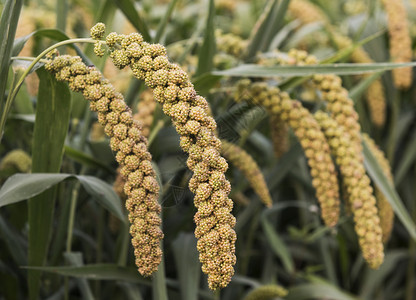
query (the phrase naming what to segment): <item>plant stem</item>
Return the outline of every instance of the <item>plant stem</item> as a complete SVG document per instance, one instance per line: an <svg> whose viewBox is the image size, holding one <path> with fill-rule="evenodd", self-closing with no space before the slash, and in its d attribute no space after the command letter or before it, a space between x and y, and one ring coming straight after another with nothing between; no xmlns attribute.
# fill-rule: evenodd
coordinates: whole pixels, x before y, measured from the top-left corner
<svg viewBox="0 0 416 300"><path fill-rule="evenodd" d="M50 52L58 47L69 44L78 43L96 43L92 38L81 38L77 39L72 39L63 41L55 44L51 46L46 49L35 58L33 60L27 57L23 60L32 60L32 63L29 66L22 74L18 81L14 86L13 90L7 98L6 103L6 109L3 110L0 121L0 142L1 142L3 135L4 128L6 121L8 113L7 107L10 107L26 77L37 63L41 61L42 57L43 57Z"/></svg>

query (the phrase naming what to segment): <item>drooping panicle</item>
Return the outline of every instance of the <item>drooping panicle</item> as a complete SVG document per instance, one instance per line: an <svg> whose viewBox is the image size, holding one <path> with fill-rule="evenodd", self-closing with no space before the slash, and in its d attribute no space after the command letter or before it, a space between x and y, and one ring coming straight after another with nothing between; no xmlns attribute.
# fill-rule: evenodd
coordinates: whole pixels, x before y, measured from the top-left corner
<svg viewBox="0 0 416 300"><path fill-rule="evenodd" d="M151 44L144 42L142 36L136 33L121 35L110 33L105 39L105 43L109 47L110 57L118 68L130 67L135 77L144 81L146 85L152 89L155 100L162 104L163 112L172 118L172 122L180 136L180 144L183 150L189 154L187 165L194 173L189 183L190 190L195 194L194 203L198 210L194 218L196 225L195 234L198 240L197 247L200 253L200 258L203 272L208 274L209 287L214 290L225 287L230 281L234 273L236 235L234 230L235 220L231 213L233 204L228 195L232 187L224 174L228 167L226 160L220 155L221 143L215 134L216 122L208 113L208 104L205 99L197 94L186 73L177 65L170 62L166 54L166 48L159 44ZM98 23L91 31L93 38L100 39L103 25ZM102 53L97 51L98 56Z"/></svg>
<svg viewBox="0 0 416 300"><path fill-rule="evenodd" d="M383 194L378 187L374 187L374 192L377 202L378 209L380 218L380 225L382 229L383 237L383 242L386 243L390 238L394 223L394 213L391 205ZM390 184L394 185L393 177L390 165L387 159L382 151L376 144L374 140L367 134L363 134L363 139L367 144L382 169Z"/></svg>
<svg viewBox="0 0 416 300"><path fill-rule="evenodd" d="M304 108L300 102L290 98L288 93L280 91L277 87L270 87L265 83L252 83L248 80L242 80L238 83L234 99L237 101L249 101L255 105L261 105L272 115L276 115L292 129L300 142L308 159L308 163L311 170L312 183L316 191L316 195L321 207L321 215L326 225L331 227L336 225L339 217L339 205L340 207L338 184L336 170L330 154L330 150L327 142L318 124L308 110Z"/></svg>
<svg viewBox="0 0 416 300"><path fill-rule="evenodd" d="M352 145L352 140L351 136L347 130L339 124L325 112L319 111L315 113L315 117L324 132L340 170L343 177L343 181L348 193L350 207L354 216L355 230L358 236L359 242L364 258L371 268L377 269L382 263L384 259L384 253L382 239L382 230L380 226L380 220L373 191L370 180L366 174L361 156Z"/></svg>
<svg viewBox="0 0 416 300"><path fill-rule="evenodd" d="M390 57L393 62L402 63L412 61L412 43L409 30L409 25L408 23L406 9L402 0L382 0L388 19L388 24L390 52ZM407 89L411 86L412 80L412 67L407 67L405 68L398 68L393 70L393 77L395 86L400 89Z"/></svg>
<svg viewBox="0 0 416 300"><path fill-rule="evenodd" d="M120 172L125 180L124 191L127 196L126 207L129 212L130 229L136 262L140 273L145 276L149 276L157 269L162 257L162 252L159 245L163 235L160 228L161 220L159 216L161 209L158 200L159 186L157 182L155 173L151 164L151 156L147 149L147 139L142 135L139 123L133 120L131 111L125 103L122 95L116 92L110 83L102 77L101 73L94 66L86 66L80 57L73 57L66 55L54 57L50 56L45 68L56 76L58 80L68 82L70 88L74 91L82 93L85 99L89 100L91 110L98 113L98 121L104 128L105 132L110 138L111 149L116 153L116 159L121 168Z"/></svg>
<svg viewBox="0 0 416 300"><path fill-rule="evenodd" d="M221 152L228 161L243 173L246 178L256 193L260 198L264 205L271 208L272 201L266 182L261 171L259 167L253 158L245 151L236 145L232 143L222 140L222 147Z"/></svg>

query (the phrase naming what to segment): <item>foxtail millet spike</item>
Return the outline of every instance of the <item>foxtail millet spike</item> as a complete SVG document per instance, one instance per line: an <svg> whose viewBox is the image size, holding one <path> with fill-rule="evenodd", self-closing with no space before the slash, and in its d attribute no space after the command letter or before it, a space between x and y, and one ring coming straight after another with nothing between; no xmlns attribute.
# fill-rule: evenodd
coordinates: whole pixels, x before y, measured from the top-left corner
<svg viewBox="0 0 416 300"><path fill-rule="evenodd" d="M259 167L253 158L245 151L241 148L234 144L226 141L225 140L221 140L222 145L221 152L228 161L243 173L249 183L264 204L268 207L272 207L272 200L264 177Z"/></svg>
<svg viewBox="0 0 416 300"><path fill-rule="evenodd" d="M330 21L323 10L312 2L303 0L291 0L289 6L289 12L303 24L307 24L317 22L323 22L333 41L339 49L347 48L353 45L353 41L348 37L339 32L335 27L330 24ZM372 122L378 127L382 127L384 125L386 117L386 101L384 93L384 89L382 84L381 79L376 79L369 87L366 92L366 98ZM374 63L374 61L364 49L363 47L358 47L353 49L349 57L352 62L359 63ZM365 79L371 75L365 74L360 77Z"/></svg>
<svg viewBox="0 0 416 300"><path fill-rule="evenodd" d="M382 263L384 259L384 254L382 238L382 230L380 226L380 220L373 191L370 180L366 174L360 153L357 153L351 142L351 138L350 134L325 112L319 111L315 113L315 117L324 132L343 177L344 184L348 191L349 202L354 218L355 228L363 256L371 268L377 269Z"/></svg>
<svg viewBox="0 0 416 300"><path fill-rule="evenodd" d="M289 129L287 125L278 115L273 114L269 116L269 120L271 136L275 157L280 158L283 154L287 152L289 148Z"/></svg>
<svg viewBox="0 0 416 300"><path fill-rule="evenodd" d="M299 101L293 100L289 97L288 93L280 91L277 87L269 87L265 82L251 83L250 79L242 80L238 83L234 97L235 101L249 101L256 105L261 105L272 115L276 115L292 129L299 140L304 150L309 165L312 178L312 184L316 190L316 196L319 202L321 209L321 215L326 225L332 227L336 225L338 221L340 207L338 183L336 170L330 154L329 146L318 124L308 110L304 108Z"/></svg>
<svg viewBox="0 0 416 300"><path fill-rule="evenodd" d="M377 206L379 211L380 221L380 225L382 229L383 235L383 242L386 243L390 238L394 223L394 212L391 205L386 198L379 188L375 186L374 191L377 202ZM389 180L390 184L394 185L393 175L392 174L390 165L387 159L382 151L376 144L374 140L367 134L363 134L363 139L367 144L380 166L388 180Z"/></svg>
<svg viewBox="0 0 416 300"><path fill-rule="evenodd" d="M393 62L400 63L410 62L412 59L412 43L409 31L409 25L408 23L406 9L402 0L382 0L383 5L384 5L388 20L389 43L390 57ZM412 67L407 67L405 68L398 68L393 70L393 77L395 86L400 89L408 89L412 83Z"/></svg>
<svg viewBox="0 0 416 300"><path fill-rule="evenodd" d="M288 291L283 287L278 285L272 284L268 284L270 285L263 285L256 288L249 292L243 300L267 300L274 299L277 297L285 297L288 293Z"/></svg>
<svg viewBox="0 0 416 300"><path fill-rule="evenodd" d="M215 134L216 126L215 120L208 115L208 104L205 99L197 94L186 73L177 65L170 62L166 54L166 48L159 44L151 44L144 42L140 34L119 35L111 32L105 39L105 43L109 47L111 59L118 68L130 67L135 77L146 82L144 83L153 90L155 100L162 104L163 112L172 118L172 122L180 136L180 147L190 155L187 161L188 168L194 173L189 183L190 190L195 194L194 203L198 210L194 218L196 225L195 234L198 240L197 245L202 265L202 271L208 275L209 287L214 290L227 286L234 274L236 234L234 228L236 220L231 213L233 205L232 201L228 196L231 190L231 186L224 174L228 167L226 160L220 155L221 143ZM92 37L97 40L97 44L102 43L99 39L103 38L105 27L103 23L98 23L91 30ZM95 53L101 56L102 52L98 49Z"/></svg>
<svg viewBox="0 0 416 300"><path fill-rule="evenodd" d="M131 111L125 103L122 95L116 92L112 86L95 67L85 65L80 57L73 57L66 55L53 57L49 54L48 61L45 65L46 70L54 74L58 81L67 81L73 91L81 92L86 99L90 101L90 110L98 112L98 121L105 128L105 132L111 139L110 145L113 151L117 152L116 159L121 167L121 173L125 179L124 191L127 196L126 207L129 212L129 220L131 224L130 231L137 266L140 273L146 277L156 271L162 257L162 252L160 248L160 240L164 237L160 228L161 222L159 215L161 211L161 207L158 202L159 186L151 162L151 156L147 149L147 139L142 135L140 125L133 120Z"/></svg>

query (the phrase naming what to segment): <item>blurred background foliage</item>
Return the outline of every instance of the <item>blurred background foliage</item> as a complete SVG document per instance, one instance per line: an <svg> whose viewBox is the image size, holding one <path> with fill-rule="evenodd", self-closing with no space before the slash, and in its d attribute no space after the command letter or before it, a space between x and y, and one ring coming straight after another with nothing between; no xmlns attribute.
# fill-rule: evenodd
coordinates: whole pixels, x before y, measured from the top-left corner
<svg viewBox="0 0 416 300"><path fill-rule="evenodd" d="M294 48L305 50L323 60L330 58L332 63L353 62L352 50L343 53L335 35L350 37L351 45L364 41L363 48L374 62L390 62L388 24L385 8L379 0L305 0L300 13L293 7L295 0L210 0L189 1L185 0L56 0L28 0L24 1L1 1L2 14L0 28L2 37L0 71L1 120L5 122L0 148L0 179L3 183L15 173L63 173L59 176L17 177L0 191L0 299L28 299L30 286L40 279L40 293L30 294L33 299L72 299L251 299L407 299L416 299L415 189L416 185L416 85L412 83L406 90L396 88L390 71L363 76L351 75L342 76L344 87L348 89L359 114L362 130L370 135L385 153L392 167L394 189L385 188L388 201L403 206L405 217L396 217L391 237L385 247L385 263L377 270L369 269L361 256L351 216L344 212L336 228L326 228L321 219L304 154L294 134L289 130L286 148L276 156L268 116L261 107L234 103L233 96L237 77L250 77L244 69L236 69L231 77L219 72L245 64L274 65L273 60ZM242 173L231 164L227 175L232 184L233 214L237 217L236 273L228 287L215 293L208 289L205 276L201 271L196 249L193 196L187 186L191 174L186 165L186 157L179 145L179 137L159 106L145 105L139 111L147 111L150 147L161 185L160 202L163 208L164 264L153 278L142 278L135 269L122 199L111 189L117 174L117 165L107 139L81 94L70 92L66 84L59 84L38 65L38 70L28 75L12 103L8 99L18 80L30 62L15 57L35 57L53 43L70 38L88 37L90 27L99 21L104 22L109 30L121 33L140 32L146 40L166 45L171 61L178 63L189 73L198 92L207 98L218 125L219 136L242 147L258 164L266 180L273 202L272 208L265 207ZM84 60L97 66L124 97L135 114L148 93L143 83L133 78L130 70L117 70L110 61L94 56L92 44L79 44L75 47L60 47L61 53L82 54ZM318 106L319 94L310 85L295 83L299 77L286 77L265 75L265 81L279 86L313 112ZM366 89L377 80L381 81L385 108L385 120L376 123L366 96ZM416 41L416 1L402 0L406 8L413 55ZM28 234L30 213L45 229L29 239ZM321 12L317 19L304 3L311 4ZM28 197L45 205L30 208ZM28 258L28 246L31 242L36 253ZM275 290L268 294L260 289L274 285ZM370 162L366 168L380 170ZM28 281L28 269L32 270L32 279ZM278 285L289 292L285 297ZM327 70L340 71L332 65ZM366 69L375 70L374 64Z"/></svg>

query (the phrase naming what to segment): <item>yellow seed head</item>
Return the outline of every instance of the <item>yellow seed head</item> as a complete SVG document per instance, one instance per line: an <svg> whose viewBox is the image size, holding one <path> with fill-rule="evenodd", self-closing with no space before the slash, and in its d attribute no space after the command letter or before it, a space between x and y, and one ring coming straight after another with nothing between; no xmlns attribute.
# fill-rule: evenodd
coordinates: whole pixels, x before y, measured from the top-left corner
<svg viewBox="0 0 416 300"><path fill-rule="evenodd" d="M288 291L284 288L282 286L269 284L271 285L264 285L257 288L256 288L248 293L244 299L245 300L266 300L273 299L276 297L285 297L288 293Z"/></svg>
<svg viewBox="0 0 416 300"><path fill-rule="evenodd" d="M222 148L221 152L228 160L232 164L237 168L243 173L250 184L261 200L267 207L271 207L272 203L272 200L265 180L258 165L250 155L242 149L236 145L226 141L222 140Z"/></svg>
<svg viewBox="0 0 416 300"><path fill-rule="evenodd" d="M15 150L13 150L9 152L5 155L1 161L0 166L0 170L13 170L19 172L27 173L31 171L32 160L30 156L24 151L19 149Z"/></svg>
<svg viewBox="0 0 416 300"><path fill-rule="evenodd" d="M322 213L321 214L324 221L327 226L335 226L339 217L339 194L336 170L331 158L328 144L318 124L311 114L302 105L299 101L290 99L288 94L268 85L264 83L254 83L246 88L247 98L253 100L266 108L270 114L275 114L284 122L293 129L303 148L308 159L308 163L311 169L311 174L313 179L312 183L316 190L316 196L320 204ZM242 101L239 99L245 99L236 94L236 101ZM246 81L243 85L247 86ZM271 97L275 100L270 101Z"/></svg>
<svg viewBox="0 0 416 300"><path fill-rule="evenodd" d="M79 57L73 57L66 55L50 57L44 68L57 76L57 80L66 80L72 90L82 92L85 98L91 101L91 108L98 112L98 121L105 129L106 134L111 138L111 148L117 152L116 158L121 167L121 173L125 179L124 192L127 196L126 207L129 212L129 219L131 224L130 232L138 269L143 276L150 276L157 268L163 256L159 245L163 235L160 227L161 221L159 215L161 208L157 201L159 188L154 172L151 166L151 156L147 149L147 140L141 133L139 124L133 121L131 111L125 103L122 95L116 92L109 82L103 79L101 73L93 67L86 66ZM104 27L98 24L93 31L96 37L101 37ZM61 72L64 68L67 72L65 76L61 76ZM136 176L137 172L143 174L144 178Z"/></svg>
<svg viewBox="0 0 416 300"><path fill-rule="evenodd" d="M406 9L402 0L391 1L389 0L383 0L382 2L385 8L388 18L388 28L390 40L389 39L390 49L390 57L393 62L410 62L412 58L412 44L409 31L409 25L408 25ZM412 67L393 69L393 76L395 87L402 89L408 89L412 82L412 70Z"/></svg>
<svg viewBox="0 0 416 300"><path fill-rule="evenodd" d="M331 145L347 145L352 142L348 131L343 128L332 118L327 114L319 110L315 115L316 120L319 122L331 147L331 151L336 158L343 176L343 180L349 199L349 206L354 216L355 230L358 236L359 242L364 258L371 268L377 269L382 263L384 259L384 255L382 239L382 231L375 198L372 194L372 189L370 185L370 180L366 174L361 155L355 151L346 151L340 154L337 148ZM333 144L332 141L338 141ZM354 146L350 144L349 148Z"/></svg>
<svg viewBox="0 0 416 300"><path fill-rule="evenodd" d="M392 208L390 204L386 198L380 190L376 187L374 192L377 200L377 206L379 211L380 221L380 225L382 229L383 235L383 242L385 243L389 240L393 228L394 220L394 213ZM384 154L377 146L374 141L367 134L363 134L363 138L372 152L376 158L382 169L385 175L392 185L394 183L393 178L391 170L390 165Z"/></svg>
<svg viewBox="0 0 416 300"><path fill-rule="evenodd" d="M230 184L223 174L227 168L223 159L219 153L221 144L215 135L216 123L207 113L208 103L203 97L198 96L187 74L177 65L170 63L167 57L165 47L158 44L149 44L143 41L140 35L120 35L113 33L106 37L106 43L109 48L112 61L119 68L129 66L136 77L144 81L154 91L156 100L162 104L163 111L172 118L172 122L181 137L181 145L185 151L190 153L187 164L192 171L201 166L200 163L205 163L208 167L208 177L202 176L197 171L189 182L189 188L195 195L194 201L198 211L194 218L196 225L195 234L198 240L198 248L203 272L207 273L209 285L211 289L223 288L229 283L234 273L233 265L236 263L235 246L236 235L234 230L235 220L231 213L232 207L232 201L228 198L231 188ZM126 156L126 166L135 166L134 161ZM151 191L154 185L146 181L146 176L143 181ZM203 155L208 148L214 155L209 154ZM212 205L213 210L206 209Z"/></svg>

